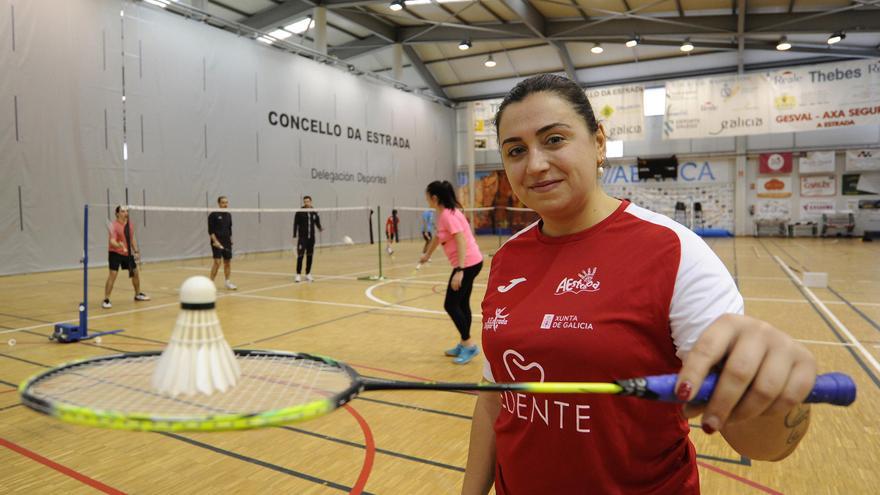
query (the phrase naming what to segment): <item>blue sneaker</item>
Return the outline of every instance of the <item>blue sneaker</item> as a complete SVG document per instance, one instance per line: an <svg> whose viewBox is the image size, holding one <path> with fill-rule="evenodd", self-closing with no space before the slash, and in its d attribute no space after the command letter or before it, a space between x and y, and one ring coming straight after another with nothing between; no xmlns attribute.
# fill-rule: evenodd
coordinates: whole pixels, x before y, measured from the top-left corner
<svg viewBox="0 0 880 495"><path fill-rule="evenodd" d="M445 353L446 356L455 357L459 356L464 347L459 343L454 348L446 350Z"/></svg>
<svg viewBox="0 0 880 495"><path fill-rule="evenodd" d="M459 364L465 364L471 361L475 356L479 354L479 347L475 345L470 347L463 347L461 351L457 357L453 360L454 363Z"/></svg>

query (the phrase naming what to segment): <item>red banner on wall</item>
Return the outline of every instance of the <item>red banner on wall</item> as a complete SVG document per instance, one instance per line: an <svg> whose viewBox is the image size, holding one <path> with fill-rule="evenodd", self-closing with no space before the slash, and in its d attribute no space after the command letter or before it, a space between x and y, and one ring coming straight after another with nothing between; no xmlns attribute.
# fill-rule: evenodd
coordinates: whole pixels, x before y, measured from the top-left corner
<svg viewBox="0 0 880 495"><path fill-rule="evenodd" d="M783 153L764 153L760 154L759 174L791 174L793 167L793 158L791 152L785 152Z"/></svg>

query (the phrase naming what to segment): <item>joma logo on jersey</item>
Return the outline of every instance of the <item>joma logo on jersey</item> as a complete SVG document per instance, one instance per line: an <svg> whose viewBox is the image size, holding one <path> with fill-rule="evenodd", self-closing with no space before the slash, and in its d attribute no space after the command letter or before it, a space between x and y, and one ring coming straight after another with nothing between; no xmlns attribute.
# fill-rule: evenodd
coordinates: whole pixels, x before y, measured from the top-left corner
<svg viewBox="0 0 880 495"><path fill-rule="evenodd" d="M507 325L508 321L507 318L510 314L502 314L506 309L506 307L502 308L495 308L495 315L486 319L483 329L488 330L497 331L498 327L501 326Z"/></svg>
<svg viewBox="0 0 880 495"><path fill-rule="evenodd" d="M561 295L570 293L577 294L583 292L594 292L599 290L600 282L594 280L597 271L596 267L583 270L578 273L578 278L564 278L557 287L554 295Z"/></svg>

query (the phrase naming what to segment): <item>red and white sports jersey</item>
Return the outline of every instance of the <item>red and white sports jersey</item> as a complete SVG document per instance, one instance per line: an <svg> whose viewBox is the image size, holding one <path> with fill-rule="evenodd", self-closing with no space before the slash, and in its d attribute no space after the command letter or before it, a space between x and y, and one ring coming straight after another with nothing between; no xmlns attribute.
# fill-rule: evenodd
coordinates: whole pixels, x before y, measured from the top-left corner
<svg viewBox="0 0 880 495"><path fill-rule="evenodd" d="M508 240L493 258L486 295L482 302L483 322L482 341L486 358L485 377L492 381L600 381L677 372L683 357L707 326L724 313L743 313L743 300L725 266L698 236L673 220L624 201L612 215L581 233L553 238L542 235L537 222ZM502 393L502 408L495 424L497 494L699 494L699 480L687 422L680 417L680 406L634 398L600 395Z"/></svg>

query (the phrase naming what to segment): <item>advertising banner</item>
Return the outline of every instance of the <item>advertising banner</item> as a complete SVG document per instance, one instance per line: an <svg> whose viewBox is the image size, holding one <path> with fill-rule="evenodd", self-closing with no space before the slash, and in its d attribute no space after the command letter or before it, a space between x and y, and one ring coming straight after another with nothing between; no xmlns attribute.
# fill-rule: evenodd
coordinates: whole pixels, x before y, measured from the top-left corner
<svg viewBox="0 0 880 495"><path fill-rule="evenodd" d="M742 75L670 81L666 83L667 113L664 118L664 139L719 137L788 132L860 125L877 125L880 120L880 59L867 59Z"/></svg>
<svg viewBox="0 0 880 495"><path fill-rule="evenodd" d="M807 153L799 159L799 173L804 174L830 172L835 172L835 151L813 151Z"/></svg>
<svg viewBox="0 0 880 495"><path fill-rule="evenodd" d="M761 134L769 132L769 125L765 103L768 99L763 76L758 74L666 81L666 113L664 119L663 136L668 139L691 138Z"/></svg>
<svg viewBox="0 0 880 495"><path fill-rule="evenodd" d="M878 194L878 191L871 190L872 181L870 178L866 179L863 176L868 174L844 174L842 177L842 195L874 195Z"/></svg>
<svg viewBox="0 0 880 495"><path fill-rule="evenodd" d="M836 194L836 177L833 175L825 176L803 176L800 178L801 184L800 195L803 197L810 197L833 196Z"/></svg>
<svg viewBox="0 0 880 495"><path fill-rule="evenodd" d="M760 177L756 179L757 197L762 198L789 198L792 194L791 181L791 177Z"/></svg>
<svg viewBox="0 0 880 495"><path fill-rule="evenodd" d="M800 219L816 219L820 218L822 214L832 214L835 210L835 204L834 200L814 200L802 200L800 204Z"/></svg>
<svg viewBox="0 0 880 495"><path fill-rule="evenodd" d="M793 168L793 157L791 152L785 152L783 153L763 153L759 155L759 174L790 174Z"/></svg>
<svg viewBox="0 0 880 495"><path fill-rule="evenodd" d="M848 150L846 154L846 171L880 171L880 149L862 149L860 150Z"/></svg>
<svg viewBox="0 0 880 495"><path fill-rule="evenodd" d="M597 119L604 125L607 136L611 140L644 140L644 84L627 85L595 88L587 89L586 93Z"/></svg>

